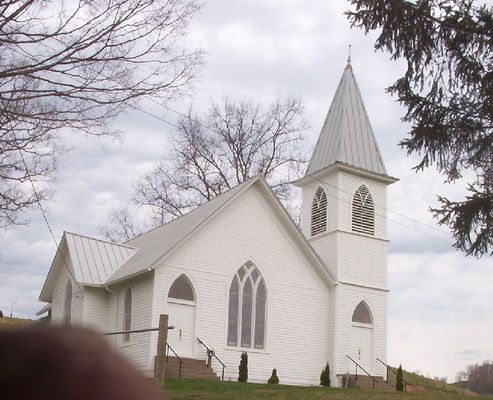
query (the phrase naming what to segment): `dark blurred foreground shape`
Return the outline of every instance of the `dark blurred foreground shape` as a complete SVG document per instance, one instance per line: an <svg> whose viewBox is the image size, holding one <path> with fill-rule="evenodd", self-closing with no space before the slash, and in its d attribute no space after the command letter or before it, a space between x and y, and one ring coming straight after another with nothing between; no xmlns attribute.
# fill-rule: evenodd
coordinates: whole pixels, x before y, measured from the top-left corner
<svg viewBox="0 0 493 400"><path fill-rule="evenodd" d="M129 399L162 400L166 399L161 389L152 384L151 380L144 377L124 359L112 350L107 342L98 334L85 329L69 327L38 327L0 331L0 398L5 399L16 399L55 400L59 399L84 400L108 400L112 399L125 400Z"/></svg>

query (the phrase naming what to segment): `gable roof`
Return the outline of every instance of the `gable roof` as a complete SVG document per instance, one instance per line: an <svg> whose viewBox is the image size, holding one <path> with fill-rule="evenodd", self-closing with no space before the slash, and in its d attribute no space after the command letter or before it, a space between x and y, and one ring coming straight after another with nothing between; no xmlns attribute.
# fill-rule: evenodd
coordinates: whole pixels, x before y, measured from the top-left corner
<svg viewBox="0 0 493 400"><path fill-rule="evenodd" d="M105 284L111 274L116 270L138 250L130 246L115 243L68 232L64 232L39 297L43 301L51 301L51 292L56 279L58 268L68 268L71 263L73 276L76 281L81 284L91 286L100 286ZM62 249L63 245L67 246L69 258L65 255L62 255Z"/></svg>
<svg viewBox="0 0 493 400"><path fill-rule="evenodd" d="M387 175L383 160L367 114L361 94L357 85L351 64L348 63L343 74L333 99L313 153L305 176L311 175L329 166L339 163L354 167L380 175Z"/></svg>
<svg viewBox="0 0 493 400"><path fill-rule="evenodd" d="M47 301L51 300L49 292L53 285L56 274L54 269L62 244L66 242L73 267L75 279L82 284L92 286L105 286L119 282L153 269L157 263L169 254L209 220L235 198L257 182L267 195L267 200L281 216L298 244L303 248L304 252L326 280L333 285L336 281L334 277L297 226L263 177L257 176L237 186L179 218L165 225L158 227L132 239L124 244L118 244L65 232L40 296L40 300Z"/></svg>
<svg viewBox="0 0 493 400"><path fill-rule="evenodd" d="M187 214L166 224L151 230L125 243L138 249L137 253L109 277L108 283L114 283L125 278L135 275L154 266L160 260L184 240L196 229L200 226L234 197L255 182L256 177L244 182L224 193L196 208Z"/></svg>

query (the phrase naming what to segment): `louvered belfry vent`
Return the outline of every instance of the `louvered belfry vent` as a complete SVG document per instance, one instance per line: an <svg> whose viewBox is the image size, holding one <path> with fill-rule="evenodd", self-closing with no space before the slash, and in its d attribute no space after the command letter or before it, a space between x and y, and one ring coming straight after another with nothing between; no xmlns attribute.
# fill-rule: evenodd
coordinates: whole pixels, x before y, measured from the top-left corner
<svg viewBox="0 0 493 400"><path fill-rule="evenodd" d="M374 220L375 216L374 211L374 205L372 197L368 189L365 185L361 185L353 196L352 211L352 231L365 234L374 235Z"/></svg>
<svg viewBox="0 0 493 400"><path fill-rule="evenodd" d="M315 194L312 205L311 216L311 236L317 235L317 234L325 232L327 228L327 196L324 190L319 186Z"/></svg>

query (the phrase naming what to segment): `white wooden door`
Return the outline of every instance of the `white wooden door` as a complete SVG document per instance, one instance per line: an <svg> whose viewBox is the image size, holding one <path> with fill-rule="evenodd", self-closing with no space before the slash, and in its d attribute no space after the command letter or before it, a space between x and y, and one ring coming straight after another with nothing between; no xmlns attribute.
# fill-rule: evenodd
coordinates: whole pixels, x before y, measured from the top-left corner
<svg viewBox="0 0 493 400"><path fill-rule="evenodd" d="M195 338L194 331L195 309L195 305L172 303L168 303L169 319L169 326L174 326L174 329L168 330L168 343L177 353L181 357L193 357L193 351ZM171 351L169 355L174 355Z"/></svg>
<svg viewBox="0 0 493 400"><path fill-rule="evenodd" d="M351 328L351 337L350 356L369 373L373 375L373 329L370 327L366 327L354 325ZM349 361L350 368L349 372L354 374L355 368L355 364ZM358 371L358 374L364 374L364 371Z"/></svg>

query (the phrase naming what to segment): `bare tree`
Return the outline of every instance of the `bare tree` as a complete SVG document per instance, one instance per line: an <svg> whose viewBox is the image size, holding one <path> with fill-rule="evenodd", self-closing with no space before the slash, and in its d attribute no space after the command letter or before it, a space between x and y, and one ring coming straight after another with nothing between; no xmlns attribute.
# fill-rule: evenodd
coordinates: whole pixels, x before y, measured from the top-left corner
<svg viewBox="0 0 493 400"><path fill-rule="evenodd" d="M152 171L141 178L135 187L134 205L148 210L152 221L150 225L156 226L181 216L198 206L254 176L261 174L265 177L279 198L287 203L291 196L289 181L299 177L306 160L303 144L303 133L307 128L307 123L303 116L302 100L295 98L277 99L266 108L251 102L232 102L226 99L219 103L212 104L208 113L202 118L194 115L191 110L179 123L177 135L172 141L172 151ZM106 236L114 240L128 239L128 230L121 228L120 221L111 216L107 228L100 229L103 234L112 233Z"/></svg>
<svg viewBox="0 0 493 400"><path fill-rule="evenodd" d="M29 182L46 182L56 168L56 156L60 150L58 135L64 129L72 129L92 135L114 134L109 125L114 118L144 96L153 96L165 100L178 94L188 86L200 61L200 53L186 50L180 46L180 40L186 32L190 21L199 8L197 0L75 0L11 1L0 2L0 140L0 227L20 223L19 213L48 196L48 191L41 188L34 194Z"/></svg>

